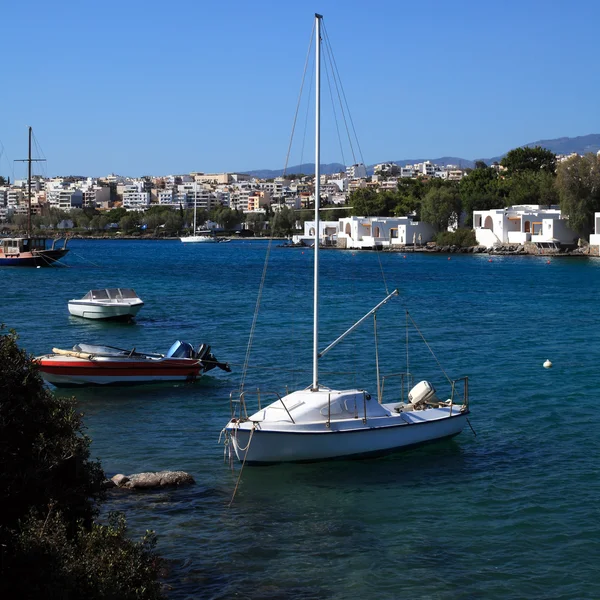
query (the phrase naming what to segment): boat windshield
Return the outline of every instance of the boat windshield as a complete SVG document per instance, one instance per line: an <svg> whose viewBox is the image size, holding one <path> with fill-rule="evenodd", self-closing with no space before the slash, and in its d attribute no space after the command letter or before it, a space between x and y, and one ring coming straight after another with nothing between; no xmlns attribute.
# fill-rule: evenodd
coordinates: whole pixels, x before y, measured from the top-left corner
<svg viewBox="0 0 600 600"><path fill-rule="evenodd" d="M123 299L138 298L138 297L134 290L129 288L111 288L107 289L91 290L84 296L83 300L118 300Z"/></svg>
<svg viewBox="0 0 600 600"><path fill-rule="evenodd" d="M105 300L109 299L109 294L108 296L107 290L93 290L87 293L84 299Z"/></svg>
<svg viewBox="0 0 600 600"><path fill-rule="evenodd" d="M127 288L119 288L115 289L109 289L108 291L112 299L113 298L136 298L138 297L136 293L133 289Z"/></svg>

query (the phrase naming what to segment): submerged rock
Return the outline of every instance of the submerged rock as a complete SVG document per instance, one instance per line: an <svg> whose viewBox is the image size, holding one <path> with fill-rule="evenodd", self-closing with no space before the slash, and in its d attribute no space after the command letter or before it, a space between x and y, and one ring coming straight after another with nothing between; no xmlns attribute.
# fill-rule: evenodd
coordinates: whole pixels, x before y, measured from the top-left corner
<svg viewBox="0 0 600 600"><path fill-rule="evenodd" d="M147 472L126 476L122 474L116 475L110 479L118 488L135 489L150 489L194 484L195 480L190 474L182 471L162 471L160 472Z"/></svg>

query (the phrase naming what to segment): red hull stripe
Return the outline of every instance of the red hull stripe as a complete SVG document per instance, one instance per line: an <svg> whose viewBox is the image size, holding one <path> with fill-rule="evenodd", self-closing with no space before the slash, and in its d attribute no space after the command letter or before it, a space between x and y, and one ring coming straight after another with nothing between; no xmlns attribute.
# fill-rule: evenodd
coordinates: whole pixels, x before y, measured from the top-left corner
<svg viewBox="0 0 600 600"><path fill-rule="evenodd" d="M40 367L40 371L51 374L66 376L115 376L119 377L140 376L197 376L201 371L200 365L168 366L159 366L145 365L141 368L138 366L117 366L85 365L77 366L72 364L54 364L50 365L41 363Z"/></svg>

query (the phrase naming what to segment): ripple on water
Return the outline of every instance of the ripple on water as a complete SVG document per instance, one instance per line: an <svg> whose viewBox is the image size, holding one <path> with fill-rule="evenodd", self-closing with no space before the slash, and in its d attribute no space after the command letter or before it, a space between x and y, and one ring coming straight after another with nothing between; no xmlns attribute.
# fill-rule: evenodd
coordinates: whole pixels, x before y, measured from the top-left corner
<svg viewBox="0 0 600 600"><path fill-rule="evenodd" d="M213 373L193 385L75 391L93 442L92 449L109 474L168 469L184 469L195 476L196 486L147 494L112 492L102 511L125 510L132 535L139 538L149 528L158 532L160 552L169 559L170 598L398 599L597 599L600 595L596 566L600 561L598 457L600 453L599 418L595 405L600 324L597 312L600 271L597 261L554 261L550 269L543 260L503 257L490 263L477 256L434 256L332 252L323 253L321 324L324 343L332 340L383 297L382 269L389 288L400 287L400 298L379 311L378 322L382 374L405 370L405 306L451 377L469 376L473 427L451 441L376 460L244 470L234 503L229 505L238 474L229 470L216 440L229 415L229 392L239 384L267 244L234 242L187 249L178 242L72 241L71 269L3 270L3 322L19 331L22 345L35 354L85 341L164 352L175 339L210 343L218 359L232 363L234 373ZM300 371L310 365L311 254L272 249L246 384L283 391L284 385L306 387L311 376ZM99 324L69 317L66 301L99 286L133 286L146 303L136 322L130 326ZM376 390L372 333L366 325L322 360L322 376L327 384L348 385L349 370L351 384ZM410 334L410 369L417 378L432 378L442 396L449 392L416 335ZM43 303L31 290L52 290L52 300ZM552 370L541 367L546 358L554 363Z"/></svg>

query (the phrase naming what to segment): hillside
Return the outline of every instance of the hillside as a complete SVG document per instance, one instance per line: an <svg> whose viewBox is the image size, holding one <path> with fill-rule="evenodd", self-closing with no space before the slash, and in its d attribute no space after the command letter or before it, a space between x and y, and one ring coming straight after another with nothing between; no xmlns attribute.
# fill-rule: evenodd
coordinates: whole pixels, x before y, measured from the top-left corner
<svg viewBox="0 0 600 600"><path fill-rule="evenodd" d="M572 153L583 154L591 152L595 153L600 150L600 134L589 134L584 136L572 137L564 137L527 143L522 145L530 147L540 146L548 149L557 154L568 154ZM457 165L462 168L473 168L475 160L482 160L489 164L500 161L504 155L488 158L478 158L468 159L452 156L405 159L390 161L382 160L377 162L393 162L401 166L423 162L427 160L437 164L448 164ZM283 169L269 170L264 169L245 172L251 175L264 179L274 178L283 175ZM295 174L301 173L308 174L314 174L314 163L305 163L301 165L289 167L286 173ZM321 164L321 174L330 174L344 171L345 167L341 163ZM368 174L373 174L373 164L367 167Z"/></svg>

